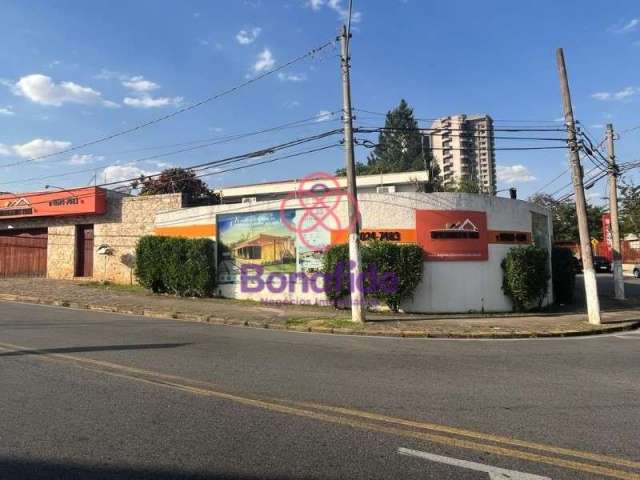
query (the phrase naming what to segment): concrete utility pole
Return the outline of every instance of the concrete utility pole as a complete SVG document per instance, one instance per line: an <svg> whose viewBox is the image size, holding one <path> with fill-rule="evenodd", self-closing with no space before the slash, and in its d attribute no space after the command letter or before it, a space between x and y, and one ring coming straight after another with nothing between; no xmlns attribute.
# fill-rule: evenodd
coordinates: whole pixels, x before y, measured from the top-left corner
<svg viewBox="0 0 640 480"><path fill-rule="evenodd" d="M621 251L621 243L618 212L617 187L617 170L615 158L614 143L614 132L612 124L607 124L608 169L609 185L610 230L612 237L611 247L612 246L614 289L615 298L621 300L625 299L625 292Z"/></svg>
<svg viewBox="0 0 640 480"><path fill-rule="evenodd" d="M587 213L583 181L583 170L580 162L575 123L563 50L560 47L557 51L557 65L559 74L565 121L568 135L568 143L570 154L570 165L575 195L575 202L577 214L583 266L583 274L589 324L600 324L600 310L596 276L594 268L587 218Z"/></svg>
<svg viewBox="0 0 640 480"><path fill-rule="evenodd" d="M351 286L351 302L352 322L363 322L365 318L364 292L361 284L358 280L363 278L362 271L359 240L360 228L357 201L357 191L353 139L353 129L351 99L350 78L349 36L347 27L343 25L340 37L343 102L343 117L345 152L348 192L349 240L349 258L353 265L351 272L354 280Z"/></svg>

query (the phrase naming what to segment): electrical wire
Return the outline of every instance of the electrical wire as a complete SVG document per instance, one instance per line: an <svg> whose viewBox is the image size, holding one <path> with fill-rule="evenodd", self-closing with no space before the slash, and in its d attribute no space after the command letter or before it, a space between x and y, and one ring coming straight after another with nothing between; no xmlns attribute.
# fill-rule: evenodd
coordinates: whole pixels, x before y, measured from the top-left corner
<svg viewBox="0 0 640 480"><path fill-rule="evenodd" d="M299 122L291 122L289 123L253 132L233 136L232 140L228 137L224 139L200 145L143 157L132 160L126 162L126 164L134 164L157 159L205 148L215 145L229 142L233 140L254 136L260 134L273 132L298 123ZM98 169L119 165L112 163L102 164L94 165L90 168L68 171L61 174L56 174L38 177L23 178L5 182L0 182L0 185L7 185L21 183L38 180L45 180L80 174L94 172ZM334 115L338 112L332 112Z"/></svg>
<svg viewBox="0 0 640 480"><path fill-rule="evenodd" d="M283 64L218 93L167 114L137 125L108 135L97 139L93 140L56 152L33 157L24 160L16 165L35 161L75 151L100 143L135 132L164 121L168 120L181 114L195 109L201 106L228 95L285 69L303 60L314 56L329 46L334 45L335 41L331 40L296 57L288 61Z"/></svg>
<svg viewBox="0 0 640 480"><path fill-rule="evenodd" d="M325 145L311 149L261 161L243 165L238 167L195 175L195 179L214 175L219 175L227 172L239 170L287 159L318 152L337 147L341 145L341 142ZM89 187L61 189L54 193L68 193L72 194L78 190L109 187L122 184L128 184L141 180L140 176L117 181L104 183ZM79 199L93 197L94 193L93 191L80 195L72 196ZM31 196L38 196L45 192L34 193L19 195L18 198L27 198ZM213 164L199 170L192 168L186 168L188 170L200 173L205 170L213 167ZM43 200L45 201L30 202L30 205L48 204L51 200ZM143 179L150 179L161 175L161 173L151 175L143 176ZM229 160L225 158L215 165L218 165ZM242 158L234 160L237 162L248 159Z"/></svg>

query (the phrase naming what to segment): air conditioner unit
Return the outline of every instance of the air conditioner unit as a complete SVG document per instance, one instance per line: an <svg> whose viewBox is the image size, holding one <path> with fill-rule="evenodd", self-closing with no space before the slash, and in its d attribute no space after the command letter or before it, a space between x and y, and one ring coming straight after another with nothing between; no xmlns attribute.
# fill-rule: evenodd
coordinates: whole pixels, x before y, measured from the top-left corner
<svg viewBox="0 0 640 480"><path fill-rule="evenodd" d="M392 185L393 186L380 186L376 187L376 193L395 193L396 191L396 187Z"/></svg>
<svg viewBox="0 0 640 480"><path fill-rule="evenodd" d="M252 204L257 202L257 198L255 197L243 197L242 200L242 204Z"/></svg>

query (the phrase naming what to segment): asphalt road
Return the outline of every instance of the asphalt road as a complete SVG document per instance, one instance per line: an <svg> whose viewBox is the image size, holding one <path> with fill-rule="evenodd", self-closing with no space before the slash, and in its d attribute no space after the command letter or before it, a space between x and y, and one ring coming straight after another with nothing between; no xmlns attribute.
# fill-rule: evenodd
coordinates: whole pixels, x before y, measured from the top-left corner
<svg viewBox="0 0 640 480"><path fill-rule="evenodd" d="M129 479L151 478L330 479L565 479L640 478L640 332L579 339L516 340L443 340L375 338L298 333L218 326L0 302L0 479L28 478ZM508 473L490 468L502 468L532 475Z"/></svg>

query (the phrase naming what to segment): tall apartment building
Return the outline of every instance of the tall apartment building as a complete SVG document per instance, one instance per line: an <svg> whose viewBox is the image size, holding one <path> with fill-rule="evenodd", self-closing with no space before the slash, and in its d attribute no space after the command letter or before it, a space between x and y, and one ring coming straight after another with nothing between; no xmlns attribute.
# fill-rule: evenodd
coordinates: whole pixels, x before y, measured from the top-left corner
<svg viewBox="0 0 640 480"><path fill-rule="evenodd" d="M462 114L441 118L433 122L429 136L429 142L433 157L439 166L444 185L452 185L462 180L470 180L478 183L481 192L496 194L496 176L493 121L489 115L470 116Z"/></svg>

